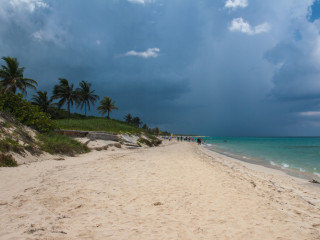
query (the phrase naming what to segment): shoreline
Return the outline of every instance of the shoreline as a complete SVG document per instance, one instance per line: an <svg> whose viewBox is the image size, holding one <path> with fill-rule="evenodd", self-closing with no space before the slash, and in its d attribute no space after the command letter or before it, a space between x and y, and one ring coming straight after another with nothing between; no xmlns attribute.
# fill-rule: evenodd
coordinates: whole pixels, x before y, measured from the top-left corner
<svg viewBox="0 0 320 240"><path fill-rule="evenodd" d="M208 146L204 145L204 148L227 157L238 160L238 161L254 165L262 166L268 169L271 169L282 172L286 175L301 179L307 180L310 181L315 180L320 181L320 176L319 176L313 172L303 171L294 168L286 167L280 167L282 166L274 163L275 164L273 164L268 161L261 160L260 158L254 157L250 157L238 155L231 152L227 152L229 150L221 149L213 144L210 145L212 146ZM319 186L320 188L320 183Z"/></svg>
<svg viewBox="0 0 320 240"><path fill-rule="evenodd" d="M63 161L51 160L33 163L15 168L0 168L0 189L2 196L0 203L0 223L3 227L0 231L0 239L137 239L202 239L206 240L217 239L320 239L320 233L320 192L300 179L296 179L281 172L276 173L261 166L249 167L249 163L242 162L211 151L195 144L164 141L162 146L150 148L132 149L115 149L115 151L96 151L76 157L68 157Z"/></svg>
<svg viewBox="0 0 320 240"><path fill-rule="evenodd" d="M223 157L223 162L227 161L231 163L235 163L243 167L256 172L272 176L278 176L292 180L298 184L300 185L304 185L312 187L314 189L320 193L320 184L315 184L310 182L311 178L307 178L306 176L302 177L292 174L290 174L283 169L274 167L257 163L237 158L234 156L230 156L230 155L219 152L212 149L209 149L205 146L201 146L201 150L199 150L205 153L211 160L213 157L215 162L219 155Z"/></svg>

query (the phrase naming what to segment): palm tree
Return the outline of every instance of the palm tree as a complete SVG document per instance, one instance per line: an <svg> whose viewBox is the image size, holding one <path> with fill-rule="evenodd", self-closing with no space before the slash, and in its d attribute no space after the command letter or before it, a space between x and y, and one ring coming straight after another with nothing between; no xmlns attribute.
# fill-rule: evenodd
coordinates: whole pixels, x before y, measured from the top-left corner
<svg viewBox="0 0 320 240"><path fill-rule="evenodd" d="M50 107L53 107L53 105L52 103L53 99L49 99L47 93L47 91L41 92L43 91L37 91L37 94L33 95L32 99L31 97L32 103L33 104L38 105L41 111L46 112L48 112Z"/></svg>
<svg viewBox="0 0 320 240"><path fill-rule="evenodd" d="M125 117L125 121L129 124L133 123L132 122L132 118L131 114L127 114Z"/></svg>
<svg viewBox="0 0 320 240"><path fill-rule="evenodd" d="M110 119L110 111L111 113L113 109L119 110L118 109L115 105L115 103L110 97L106 96L100 101L100 105L101 104L97 109L98 109L100 114L105 115L103 114L108 113L107 118Z"/></svg>
<svg viewBox="0 0 320 240"><path fill-rule="evenodd" d="M94 105L94 104L99 98L99 96L94 94L95 90L90 90L90 88L92 84L87 82L88 81L81 81L79 85L81 87L76 89L79 99L79 104L81 109L85 108L85 114L86 116L87 105L89 110L90 110L90 104Z"/></svg>
<svg viewBox="0 0 320 240"><path fill-rule="evenodd" d="M63 78L59 78L60 84L54 86L53 95L52 99L60 99L58 102L58 107L61 108L66 102L68 110L68 115L70 119L70 111L71 105L72 107L75 101L76 103L79 101L78 94L73 89L74 85L72 84L69 85L69 83L67 79Z"/></svg>
<svg viewBox="0 0 320 240"><path fill-rule="evenodd" d="M9 91L16 93L17 89L19 89L25 96L26 94L26 88L29 88L36 89L37 83L34 79L24 78L23 73L25 69L25 67L19 67L19 63L16 58L6 57L2 57L2 59L6 62L6 66L4 65L1 66L0 73L1 82L2 92L5 93Z"/></svg>
<svg viewBox="0 0 320 240"><path fill-rule="evenodd" d="M136 126L137 127L139 127L142 123L142 122L139 117L134 117L132 120L132 124Z"/></svg>
<svg viewBox="0 0 320 240"><path fill-rule="evenodd" d="M152 129L152 132L157 135L161 133L160 129L157 127L156 127Z"/></svg>

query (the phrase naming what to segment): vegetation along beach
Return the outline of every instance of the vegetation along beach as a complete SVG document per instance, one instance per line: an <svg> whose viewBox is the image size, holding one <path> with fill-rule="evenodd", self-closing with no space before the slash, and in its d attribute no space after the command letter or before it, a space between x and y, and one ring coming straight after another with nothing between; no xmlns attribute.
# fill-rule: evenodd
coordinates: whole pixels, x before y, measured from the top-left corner
<svg viewBox="0 0 320 240"><path fill-rule="evenodd" d="M278 1L226 0L180 1L146 0L90 1L67 0L2 0L0 6L0 240L44 239L169 240L255 239L286 240L320 240L320 44L320 0L286 0Z"/></svg>

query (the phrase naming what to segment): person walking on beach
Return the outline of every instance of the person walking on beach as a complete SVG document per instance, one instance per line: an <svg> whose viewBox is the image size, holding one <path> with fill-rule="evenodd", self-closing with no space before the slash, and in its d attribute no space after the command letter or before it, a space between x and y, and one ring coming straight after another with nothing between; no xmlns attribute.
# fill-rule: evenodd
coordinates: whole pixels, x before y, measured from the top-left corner
<svg viewBox="0 0 320 240"><path fill-rule="evenodd" d="M201 145L201 139L199 137L197 140L198 145Z"/></svg>

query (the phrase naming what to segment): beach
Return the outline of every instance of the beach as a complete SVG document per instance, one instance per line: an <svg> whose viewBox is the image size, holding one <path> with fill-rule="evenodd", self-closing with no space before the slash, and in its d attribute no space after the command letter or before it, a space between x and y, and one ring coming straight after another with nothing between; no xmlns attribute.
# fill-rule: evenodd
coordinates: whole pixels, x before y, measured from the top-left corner
<svg viewBox="0 0 320 240"><path fill-rule="evenodd" d="M117 149L102 151L95 151L75 157L65 157L22 165L16 168L0 168L0 239L153 239L320 239L320 188L316 184L312 184L305 180L286 175L282 172L260 166L242 162L211 151L194 143L169 141L158 147L134 149Z"/></svg>

